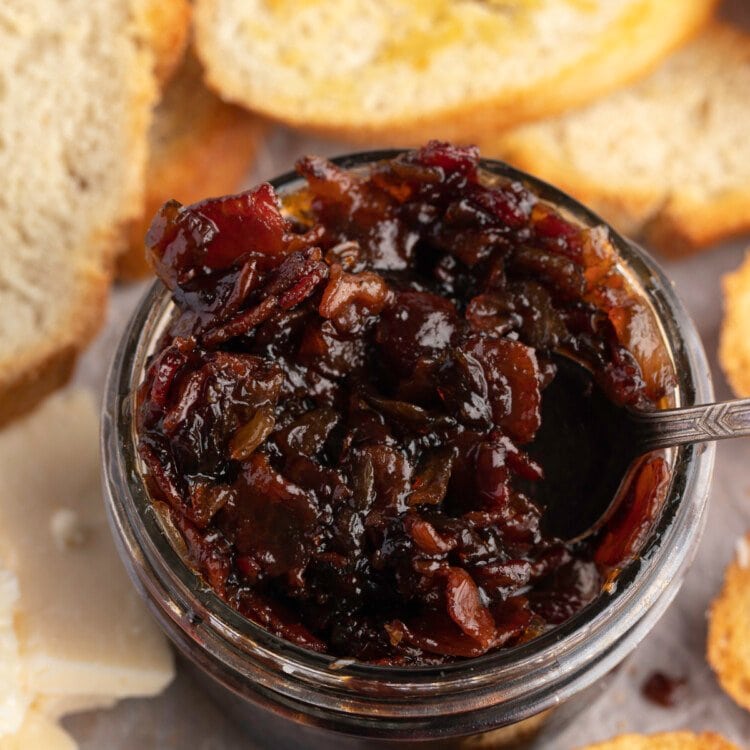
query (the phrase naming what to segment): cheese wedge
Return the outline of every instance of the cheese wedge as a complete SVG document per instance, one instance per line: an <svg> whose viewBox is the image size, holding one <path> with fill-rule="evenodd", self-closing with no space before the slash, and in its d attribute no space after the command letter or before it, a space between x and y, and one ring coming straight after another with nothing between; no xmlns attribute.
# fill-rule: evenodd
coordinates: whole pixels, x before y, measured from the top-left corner
<svg viewBox="0 0 750 750"><path fill-rule="evenodd" d="M160 692L173 678L172 653L125 574L109 533L100 488L97 415L92 398L84 391L67 391L48 400L37 411L0 433L0 567L10 571L18 581L15 626L24 690L56 714L66 711L65 705L81 709L130 696L147 696Z"/></svg>
<svg viewBox="0 0 750 750"><path fill-rule="evenodd" d="M19 731L14 734L0 739L0 750L77 750L77 744L64 730L38 712L33 709L27 716Z"/></svg>

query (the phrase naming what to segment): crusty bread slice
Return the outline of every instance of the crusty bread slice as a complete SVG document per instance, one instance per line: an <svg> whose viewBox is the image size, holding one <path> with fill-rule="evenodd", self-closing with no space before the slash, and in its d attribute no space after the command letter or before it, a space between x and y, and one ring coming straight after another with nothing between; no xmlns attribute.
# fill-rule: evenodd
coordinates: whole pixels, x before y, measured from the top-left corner
<svg viewBox="0 0 750 750"><path fill-rule="evenodd" d="M724 305L724 314L720 332L719 361L733 391L739 397L750 397L750 340L748 336L748 323L750 319L750 251L749 249L744 261L735 271L723 277Z"/></svg>
<svg viewBox="0 0 750 750"><path fill-rule="evenodd" d="M286 123L350 139L404 144L432 137L467 139L579 105L644 73L703 24L715 5L714 0L585 0L491 0L377 0L196 0L194 17L197 49L207 69L207 82L226 98Z"/></svg>
<svg viewBox="0 0 750 750"><path fill-rule="evenodd" d="M0 196L0 308L0 423L23 412L69 377L76 355L102 322L113 260L123 222L141 214L147 131L157 92L154 70L157 60L149 43L161 33L146 24L168 16L149 11L158 0L70 0L64 4L47 0L7 0L0 5L0 173L3 181Z"/></svg>
<svg viewBox="0 0 750 750"><path fill-rule="evenodd" d="M710 611L707 650L708 661L716 673L722 687L739 705L750 711L750 640L747 635L750 631L750 534L738 540L735 559L727 568L723 587L719 595L713 603Z"/></svg>
<svg viewBox="0 0 750 750"><path fill-rule="evenodd" d="M737 745L712 732L696 733L684 731L655 734L650 736L630 734L620 736L612 740L587 746L580 750L741 750Z"/></svg>
<svg viewBox="0 0 750 750"><path fill-rule="evenodd" d="M647 79L576 111L544 122L534 123L480 143L486 153L501 156L572 193L600 213L622 231L633 236L643 235L650 244L669 255L686 253L750 229L750 142L747 137L750 114L750 34L717 23L672 57Z"/></svg>
<svg viewBox="0 0 750 750"><path fill-rule="evenodd" d="M247 174L266 126L259 118L238 107L225 103L202 84L202 67L193 55L188 54L179 70L166 89L162 100L156 108L149 138L149 158L147 162L144 210L142 216L129 224L127 248L118 259L118 271L121 278L138 278L152 271L145 260L144 237L154 215L165 201L173 198L187 204L209 196L235 192Z"/></svg>

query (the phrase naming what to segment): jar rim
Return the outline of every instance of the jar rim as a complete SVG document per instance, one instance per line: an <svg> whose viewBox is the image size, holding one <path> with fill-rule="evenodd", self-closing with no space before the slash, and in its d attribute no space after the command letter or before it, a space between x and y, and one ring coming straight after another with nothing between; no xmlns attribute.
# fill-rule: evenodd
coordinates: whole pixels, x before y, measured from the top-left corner
<svg viewBox="0 0 750 750"><path fill-rule="evenodd" d="M685 568L691 562L702 528L716 445L677 448L670 487L661 515L639 557L624 566L611 590L605 591L568 621L528 642L475 658L441 666L401 667L352 662L306 650L275 636L231 608L212 591L176 552L163 530L140 475L134 441L132 395L141 378L146 352L172 303L168 292L158 280L141 300L123 336L109 374L102 420L102 442L105 494L111 524L130 574L154 605L155 597L163 625L166 617L202 648L212 647L214 656L239 675L248 676L248 660L257 662L253 678L293 699L302 700L303 685L325 688L306 700L323 712L341 704L341 694L365 696L364 703L350 706L366 713L371 702L404 694L420 700L407 707L397 706L398 716L431 716L428 697L463 696L456 706L456 714L487 707L487 693L502 683L503 701L525 701L518 718L543 710L608 671L647 632L675 594ZM664 273L646 251L623 237L597 215L555 187L497 160L481 159L482 169L527 184L543 199L564 209L588 226L605 226L618 255L654 308L678 379L679 405L709 402L714 398L710 372L697 330ZM401 149L348 154L331 160L341 167L356 168L401 154ZM305 181L290 171L269 182L281 193L294 190ZM280 686L271 679L280 672L287 677Z"/></svg>

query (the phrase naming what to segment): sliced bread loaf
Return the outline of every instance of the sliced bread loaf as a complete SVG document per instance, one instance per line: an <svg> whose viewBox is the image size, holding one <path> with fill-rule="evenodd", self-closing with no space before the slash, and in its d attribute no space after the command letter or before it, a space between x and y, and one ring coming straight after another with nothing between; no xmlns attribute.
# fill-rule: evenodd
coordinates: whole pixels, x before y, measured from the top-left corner
<svg viewBox="0 0 750 750"><path fill-rule="evenodd" d="M68 378L77 353L101 324L121 223L142 213L143 174L150 114L157 95L155 68L157 60L150 42L161 35L160 29L147 25L169 15L150 12L157 0L71 0L63 4L51 0L8 0L0 5L0 169L4 179L0 196L0 304L4 313L0 318L0 423L28 409L39 399Z"/></svg>
<svg viewBox="0 0 750 750"><path fill-rule="evenodd" d="M137 278L151 272L145 258L144 237L154 215L166 200L174 198L185 204L193 203L209 195L220 195L236 192L247 173L265 129L263 122L243 109L224 102L203 85L201 64L189 53L166 89L163 98L155 110L149 138L149 154L146 172L144 210L141 216L129 224L127 248L118 259L118 271L121 278Z"/></svg>
<svg viewBox="0 0 750 750"><path fill-rule="evenodd" d="M563 188L591 206L627 235L642 236L653 246L668 255L683 254L750 229L750 141L747 136L750 113L750 34L718 23L670 58L648 78L577 111L549 120L528 125L504 135L485 139L481 144L485 153L499 156Z"/></svg>
<svg viewBox="0 0 750 750"><path fill-rule="evenodd" d="M431 137L466 139L560 111L592 99L645 72L704 23L715 5L714 0L682 0L678 3L661 0L540 0L536 2L509 0L378 0L195 0L195 29L197 49L207 69L207 82L228 99L289 124L352 139L403 144Z"/></svg>

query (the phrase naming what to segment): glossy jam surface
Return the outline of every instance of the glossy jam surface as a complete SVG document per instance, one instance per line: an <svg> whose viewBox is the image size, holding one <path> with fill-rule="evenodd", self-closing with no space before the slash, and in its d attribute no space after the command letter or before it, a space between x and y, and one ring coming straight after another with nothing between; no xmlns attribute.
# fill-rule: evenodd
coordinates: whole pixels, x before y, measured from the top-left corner
<svg viewBox="0 0 750 750"><path fill-rule="evenodd" d="M296 167L308 185L280 202L270 186L185 207L170 201L157 214L147 239L149 258L177 304L174 318L151 361L138 393L139 450L149 490L184 538L187 557L218 595L254 622L302 647L343 657L395 665L443 663L523 642L568 619L599 594L604 578L636 548L667 470L661 458L650 459L612 525L596 538L575 547L545 535L533 494L544 476L544 456L532 461L528 452L540 425L543 393L556 374L551 352L564 349L587 363L610 400L651 409L671 386L669 362L658 343L651 313L626 284L603 228L579 228L521 184L482 173L476 151L432 142L423 148L351 173L319 158L303 158Z"/></svg>

